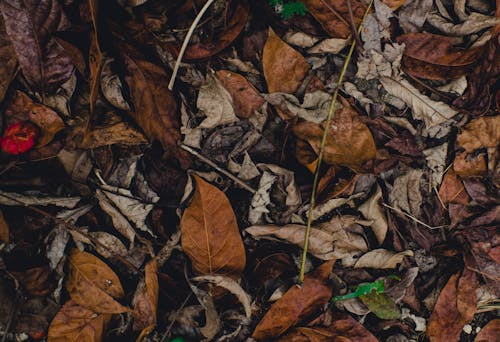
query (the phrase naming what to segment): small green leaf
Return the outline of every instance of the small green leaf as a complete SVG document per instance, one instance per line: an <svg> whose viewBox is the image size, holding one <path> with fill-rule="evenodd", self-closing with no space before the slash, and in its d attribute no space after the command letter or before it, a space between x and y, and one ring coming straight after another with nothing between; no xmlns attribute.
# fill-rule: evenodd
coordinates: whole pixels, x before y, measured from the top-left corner
<svg viewBox="0 0 500 342"><path fill-rule="evenodd" d="M360 300L367 306L369 310L375 314L378 317L382 319L396 319L400 318L401 313L396 303L385 294L373 292L371 293L359 296Z"/></svg>
<svg viewBox="0 0 500 342"><path fill-rule="evenodd" d="M340 301L354 298L359 297L363 295L371 294L373 292L378 293L382 293L385 289L383 280L379 280L371 283L358 285L358 286L355 291L356 292L351 293L341 296L337 296L333 298L333 301Z"/></svg>

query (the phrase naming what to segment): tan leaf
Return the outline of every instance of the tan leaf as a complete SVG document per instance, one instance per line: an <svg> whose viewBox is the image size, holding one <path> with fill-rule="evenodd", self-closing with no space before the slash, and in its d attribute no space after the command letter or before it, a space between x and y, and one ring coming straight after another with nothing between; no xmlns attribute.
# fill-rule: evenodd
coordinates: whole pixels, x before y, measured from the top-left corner
<svg viewBox="0 0 500 342"><path fill-rule="evenodd" d="M9 124L23 120L29 120L36 124L41 129L41 134L38 140L37 146L40 147L47 145L54 137L58 132L65 128L65 125L63 121L55 111L44 105L35 103L34 101L23 92L16 90L8 106L5 111L6 116Z"/></svg>
<svg viewBox="0 0 500 342"><path fill-rule="evenodd" d="M356 268L364 268L387 269L394 268L403 261L405 256L413 256L413 251L409 250L397 253L384 249L375 249L361 256L354 266Z"/></svg>
<svg viewBox="0 0 500 342"><path fill-rule="evenodd" d="M195 175L196 188L189 207L184 212L181 220L182 242L182 248L189 257L196 272L202 274L219 274L228 276L234 279L239 278L245 266L246 260L245 251L238 227L235 215L228 199L222 191Z"/></svg>
<svg viewBox="0 0 500 342"><path fill-rule="evenodd" d="M140 336L138 337L137 341L142 341L142 338L151 332L155 327L157 320L157 309L159 293L158 274L158 265L155 258L146 264L145 269L145 277L139 284L133 300L133 318L134 320L132 329L136 331L141 330Z"/></svg>
<svg viewBox="0 0 500 342"><path fill-rule="evenodd" d="M103 340L103 334L113 315L103 313L99 314L92 311L79 305L70 299L61 308L57 314L53 319L48 330L48 341L53 342L67 342L74 341L97 342Z"/></svg>
<svg viewBox="0 0 500 342"><path fill-rule="evenodd" d="M293 94L298 89L310 68L310 66L302 55L287 44L276 35L274 31L270 28L269 35L264 47L262 60L264 74L267 84L269 93L280 92Z"/></svg>
<svg viewBox="0 0 500 342"><path fill-rule="evenodd" d="M387 233L388 227L387 219L381 206L380 201L382 198L382 192L378 184L376 191L367 201L360 205L358 209L363 215L367 219L373 221L371 227L376 237L379 244L382 244L385 239Z"/></svg>
<svg viewBox="0 0 500 342"><path fill-rule="evenodd" d="M457 143L467 151L465 152L472 152L477 149L487 147L497 147L500 143L500 114L495 116L487 117L480 117L471 121L457 136Z"/></svg>
<svg viewBox="0 0 500 342"><path fill-rule="evenodd" d="M427 334L431 342L450 341L458 341L464 325L472 320L477 309L476 296L476 289L478 285L477 277L474 271L464 268L462 275L456 274L452 275L443 289L440 294L430 318L428 327Z"/></svg>
<svg viewBox="0 0 500 342"><path fill-rule="evenodd" d="M478 334L475 339L474 342L489 342L497 340L500 335L500 319L493 319L484 326Z"/></svg>
<svg viewBox="0 0 500 342"><path fill-rule="evenodd" d="M2 102L9 87L11 82L15 76L17 69L17 59L15 51L9 38L6 33L5 28L3 17L0 16L0 72L2 76L0 79L0 102Z"/></svg>
<svg viewBox="0 0 500 342"><path fill-rule="evenodd" d="M458 203L464 205L468 205L470 198L465 190L464 185L461 179L457 175L453 169L449 169L445 175L441 184L439 191L439 197L441 201L446 205L449 203Z"/></svg>
<svg viewBox="0 0 500 342"><path fill-rule="evenodd" d="M69 269L66 281L66 288L70 295L72 300L88 309L98 313L123 313L130 310L120 304L115 300L124 296L124 292L118 277L103 261L91 254L77 250L79 249L73 249L70 254L69 261Z"/></svg>
<svg viewBox="0 0 500 342"><path fill-rule="evenodd" d="M334 118L332 119L324 149L324 161L329 164L342 165L350 168L357 172L361 172L364 168L365 163L375 158L376 154L376 146L372 134L366 125L359 118L356 112L352 109L348 107L344 107L337 111ZM310 122L300 122L294 128L294 133L301 139L308 141L318 153L320 148L323 132L323 128L318 124Z"/></svg>
<svg viewBox="0 0 500 342"><path fill-rule="evenodd" d="M382 0L382 2L386 4L394 11L403 5L408 0Z"/></svg>
<svg viewBox="0 0 500 342"><path fill-rule="evenodd" d="M217 78L231 95L236 116L243 118L248 118L265 103L264 99L260 96L258 91L254 87L246 78L239 74L228 70L220 70L215 73Z"/></svg>
<svg viewBox="0 0 500 342"><path fill-rule="evenodd" d="M103 66L103 54L99 45L98 30L99 0L88 0L88 2L92 24L92 29L90 30L89 63L89 85L90 91L89 98L90 112L93 113L94 111L96 101L99 94L100 77Z"/></svg>
<svg viewBox="0 0 500 342"><path fill-rule="evenodd" d="M6 243L9 243L10 239L10 233L9 226L5 220L4 216L2 211L0 209L0 241L2 241Z"/></svg>
<svg viewBox="0 0 500 342"><path fill-rule="evenodd" d="M487 172L487 166L486 157L484 153L476 154L469 154L465 151L461 153L457 153L453 162L453 169L457 175L463 178L474 177L478 177L485 176Z"/></svg>
<svg viewBox="0 0 500 342"><path fill-rule="evenodd" d="M329 276L335 261L334 259L323 264L313 271L307 274L301 287L293 286L276 302L275 302L256 327L252 335L254 339L268 341L281 335L289 329L318 311L331 299L333 290L329 282Z"/></svg>

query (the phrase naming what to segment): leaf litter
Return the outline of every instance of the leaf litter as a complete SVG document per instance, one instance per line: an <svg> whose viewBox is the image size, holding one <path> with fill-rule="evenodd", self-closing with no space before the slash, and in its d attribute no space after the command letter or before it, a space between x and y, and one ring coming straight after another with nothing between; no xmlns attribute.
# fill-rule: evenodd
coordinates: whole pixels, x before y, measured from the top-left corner
<svg viewBox="0 0 500 342"><path fill-rule="evenodd" d="M6 0L0 4L0 102L0 304L0 335L5 341L32 340L244 341L248 340L305 341L374 341L417 340L490 341L498 329L499 287L498 233L500 200L499 57L500 1L360 0L283 0L112 1ZM331 121L326 122L330 108L335 110ZM306 238L308 217L311 221L310 235ZM337 102L332 104L332 96L338 87ZM318 191L315 205L308 200Z"/></svg>

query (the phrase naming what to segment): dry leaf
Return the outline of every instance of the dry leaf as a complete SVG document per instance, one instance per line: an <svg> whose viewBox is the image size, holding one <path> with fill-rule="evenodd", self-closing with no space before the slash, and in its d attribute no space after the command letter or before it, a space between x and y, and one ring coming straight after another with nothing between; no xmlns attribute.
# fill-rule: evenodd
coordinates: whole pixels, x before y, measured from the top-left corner
<svg viewBox="0 0 500 342"><path fill-rule="evenodd" d="M357 172L362 172L365 163L376 157L376 147L371 133L367 126L362 122L356 112L352 109L348 107L344 107L338 110L331 122L324 150L324 161L329 164L347 166ZM294 128L294 133L301 139L308 141L317 153L319 151L323 134L323 129L319 124L315 124L311 122L300 122Z"/></svg>
<svg viewBox="0 0 500 342"><path fill-rule="evenodd" d="M120 239L106 232L99 231L95 232L89 232L88 235L94 240L100 242L94 246L96 251L105 258L107 259L111 258L115 256L126 256L128 252L127 249Z"/></svg>
<svg viewBox="0 0 500 342"><path fill-rule="evenodd" d="M439 197L442 203L446 205L449 203L456 203L464 205L468 205L470 198L465 190L462 180L459 178L453 169L449 169L445 175L441 184L439 191Z"/></svg>
<svg viewBox="0 0 500 342"><path fill-rule="evenodd" d="M24 75L33 88L43 94L53 93L60 85L70 78L74 68L70 58L53 38L53 34L58 31L64 31L70 27L70 23L57 0L5 0L0 3L0 10L3 15L7 34L11 40Z"/></svg>
<svg viewBox="0 0 500 342"><path fill-rule="evenodd" d="M145 269L145 274L144 279L140 281L133 299L133 330L136 331L141 330L140 336L138 337L137 341L142 341L142 339L154 329L157 321L157 309L159 293L158 276L158 265L155 258L146 264Z"/></svg>
<svg viewBox="0 0 500 342"><path fill-rule="evenodd" d="M217 78L231 95L236 116L243 118L248 118L265 103L264 99L259 94L259 93L249 81L241 75L227 70L220 70L215 73Z"/></svg>
<svg viewBox="0 0 500 342"><path fill-rule="evenodd" d="M461 153L456 153L455 158L453 161L453 169L457 175L463 178L476 177L481 177L486 175L488 170L487 162L485 153L473 154L469 154L465 151Z"/></svg>
<svg viewBox="0 0 500 342"><path fill-rule="evenodd" d="M458 341L464 325L472 320L477 309L476 296L476 290L478 283L476 273L466 267L461 275L457 274L452 275L443 289L440 294L430 318L428 327L427 334L431 342L446 341Z"/></svg>
<svg viewBox="0 0 500 342"><path fill-rule="evenodd" d="M258 324L252 335L254 339L267 341L281 335L290 328L300 323L319 310L330 300L333 292L332 286L328 283L330 274L332 270L335 260L331 260L322 264L313 271L307 274L301 287L293 285L278 301L274 303Z"/></svg>
<svg viewBox="0 0 500 342"><path fill-rule="evenodd" d="M6 243L9 243L10 239L10 235L9 226L5 220L4 216L2 211L0 209L0 241L2 241Z"/></svg>
<svg viewBox="0 0 500 342"><path fill-rule="evenodd" d="M396 268L398 264L402 262L405 256L413 256L413 252L409 250L397 253L384 249L375 249L361 256L354 266L354 268L364 268L387 269Z"/></svg>
<svg viewBox="0 0 500 342"><path fill-rule="evenodd" d="M196 188L190 204L183 213L181 221L182 241L182 248L191 260L193 268L198 274L221 274L237 279L244 270L246 259L245 251L238 227L235 215L228 199L222 191L195 175Z"/></svg>
<svg viewBox="0 0 500 342"><path fill-rule="evenodd" d="M492 147L497 147L500 143L500 114L495 116L487 117L481 117L473 120L464 127L457 137L457 144L462 147L469 153L479 148Z"/></svg>
<svg viewBox="0 0 500 342"><path fill-rule="evenodd" d="M112 317L112 314L101 313L99 314L92 311L79 305L70 299L61 308L57 314L53 319L48 330L48 341L55 342L81 341L90 342L97 342L103 340L103 334Z"/></svg>
<svg viewBox="0 0 500 342"><path fill-rule="evenodd" d="M0 16L0 74L3 76L0 80L0 102L3 101L11 82L15 76L17 69L17 57L13 46L5 30L4 20L2 16Z"/></svg>
<svg viewBox="0 0 500 342"><path fill-rule="evenodd" d="M421 213L422 199L422 195L420 189L420 183L423 175L423 171L418 169L410 169L407 173L395 179L393 187L389 195L389 199L392 206L416 217L419 217Z"/></svg>
<svg viewBox="0 0 500 342"><path fill-rule="evenodd" d="M475 342L489 342L497 340L500 335L500 319L493 319L485 325L477 335L474 341Z"/></svg>
<svg viewBox="0 0 500 342"><path fill-rule="evenodd" d="M322 26L329 35L334 38L348 38L352 32L351 25L349 19L349 8L346 1L350 1L351 6L354 19L354 23L356 27L359 25L366 9L365 5L360 0L344 0L340 1L332 0L302 0L308 11Z"/></svg>
<svg viewBox="0 0 500 342"><path fill-rule="evenodd" d="M388 227L387 219L381 206L380 201L382 198L382 192L378 184L375 193L365 202L358 207L358 209L363 215L367 220L372 220L371 227L376 237L379 244L382 244L385 239L387 233Z"/></svg>
<svg viewBox="0 0 500 342"><path fill-rule="evenodd" d="M89 33L90 34L89 59L89 84L90 92L89 97L90 113L92 114L94 111L96 101L99 94L100 77L103 66L103 54L99 44L98 31L99 0L88 0L89 10L92 24L92 28Z"/></svg>
<svg viewBox="0 0 500 342"><path fill-rule="evenodd" d="M80 197L60 197L36 196L26 195L15 193L5 192L0 190L0 205L15 206L23 205L27 206L31 205L36 206L47 206L52 205L67 208L74 208L81 199Z"/></svg>
<svg viewBox="0 0 500 342"><path fill-rule="evenodd" d="M105 195L104 191L97 189L95 193L95 198L99 201L99 205L103 211L111 217L113 223L113 227L121 234L128 239L131 243L133 245L135 239L136 233L134 229L130 223L126 218L112 203L110 199Z"/></svg>
<svg viewBox="0 0 500 342"><path fill-rule="evenodd" d="M441 184L445 168L446 168L446 160L448 149L448 143L444 143L444 144L427 149L423 151L426 160L427 166L430 170L430 183L433 188L436 187L436 188Z"/></svg>
<svg viewBox="0 0 500 342"><path fill-rule="evenodd" d="M391 9L391 10L395 11L396 10L403 5L404 5L407 0L382 0L382 2L389 6Z"/></svg>
<svg viewBox="0 0 500 342"><path fill-rule="evenodd" d="M124 297L124 292L119 279L115 273L102 261L93 255L88 253L73 249L70 254L69 260L69 269L66 281L66 288L70 295L72 300L78 304L97 313L123 313L130 310L123 306L115 300Z"/></svg>
<svg viewBox="0 0 500 342"><path fill-rule="evenodd" d="M108 102L115 107L122 110L129 111L131 110L130 104L125 100L123 93L123 85L118 74L113 70L113 66L114 60L108 57L103 63L100 80L100 86L102 93Z"/></svg>

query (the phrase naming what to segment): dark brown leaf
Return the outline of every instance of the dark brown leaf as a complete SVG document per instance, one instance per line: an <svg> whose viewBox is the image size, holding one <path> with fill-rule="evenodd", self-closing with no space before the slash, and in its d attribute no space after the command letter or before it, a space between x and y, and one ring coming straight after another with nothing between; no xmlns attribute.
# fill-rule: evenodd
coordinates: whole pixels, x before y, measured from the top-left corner
<svg viewBox="0 0 500 342"><path fill-rule="evenodd" d="M17 67L17 59L15 51L9 38L6 33L5 28L3 17L0 16L0 73L2 76L0 80L0 102L3 100L10 84L14 77L16 73Z"/></svg>
<svg viewBox="0 0 500 342"><path fill-rule="evenodd" d="M485 325L475 338L474 342L487 342L496 341L500 335L500 319L493 319Z"/></svg>
<svg viewBox="0 0 500 342"><path fill-rule="evenodd" d="M133 315L134 320L133 327L134 331L141 331L140 336L137 340L142 341L142 337L143 337L150 333L156 324L157 318L157 309L159 292L158 277L158 265L156 259L152 259L145 267L145 275L144 280L139 283L137 291L133 301L134 310Z"/></svg>

